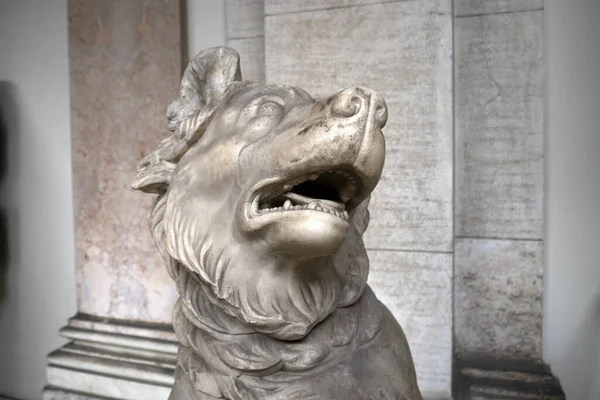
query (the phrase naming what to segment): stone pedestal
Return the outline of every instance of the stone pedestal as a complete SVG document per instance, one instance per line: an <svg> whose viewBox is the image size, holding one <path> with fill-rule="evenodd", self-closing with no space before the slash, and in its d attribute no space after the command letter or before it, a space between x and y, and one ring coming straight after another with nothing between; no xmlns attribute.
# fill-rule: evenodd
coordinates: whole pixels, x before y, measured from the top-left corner
<svg viewBox="0 0 600 400"><path fill-rule="evenodd" d="M177 95L181 73L181 2L177 0L104 0L100 1L70 0L68 4L72 147L78 306L78 313L60 333L70 342L48 356L48 384L43 399L105 398L133 400L167 398L173 381L173 371L177 346L170 326L171 312L177 293L151 238L146 222L150 199L130 189L139 159L156 147L167 131L165 114L167 105Z"/></svg>

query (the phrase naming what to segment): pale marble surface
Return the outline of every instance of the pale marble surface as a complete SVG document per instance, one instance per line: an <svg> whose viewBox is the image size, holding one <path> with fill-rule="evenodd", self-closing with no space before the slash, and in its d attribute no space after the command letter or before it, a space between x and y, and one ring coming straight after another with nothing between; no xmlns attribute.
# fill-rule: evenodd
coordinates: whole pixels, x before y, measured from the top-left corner
<svg viewBox="0 0 600 400"><path fill-rule="evenodd" d="M133 324L116 320L108 320L101 318L94 318L83 314L79 314L69 320L68 326L61 331L61 335L65 336L65 329L73 328L76 330L83 330L100 334L118 335L149 339L167 342L176 342L177 340L171 326L160 324L140 324L138 321Z"/></svg>
<svg viewBox="0 0 600 400"><path fill-rule="evenodd" d="M540 10L543 6L543 0L456 0L454 3L455 16L465 16L477 14L487 14L513 12L533 10Z"/></svg>
<svg viewBox="0 0 600 400"><path fill-rule="evenodd" d="M156 146L166 133L165 108L177 93L180 74L180 34L179 5L177 0L148 0L122 3L115 0L96 2L70 0L69 5L69 41L73 174L76 228L78 303L79 312L104 317L170 323L173 304L176 298L175 287L166 272L147 228L147 211L152 200L131 189L131 180L135 173L138 160Z"/></svg>
<svg viewBox="0 0 600 400"><path fill-rule="evenodd" d="M404 249L422 251L452 251L452 18L449 1L409 1L270 16L266 16L266 77L268 83L287 83L303 87L316 97L356 84L372 87L383 95L389 105L389 121L385 129L387 152L383 175L371 201L372 221L366 235L366 247L378 249Z"/></svg>
<svg viewBox="0 0 600 400"><path fill-rule="evenodd" d="M264 72L265 68L264 37L259 37L243 39L232 39L227 41L227 46L235 50L240 54L242 75L243 79L253 81L264 83L265 79Z"/></svg>
<svg viewBox="0 0 600 400"><path fill-rule="evenodd" d="M61 390L53 389L43 391L42 400L106 400L96 396L88 395L77 393L69 392ZM8 400L3 398L2 398L0 396L0 400Z"/></svg>
<svg viewBox="0 0 600 400"><path fill-rule="evenodd" d="M264 35L264 0L226 0L226 35L229 40L262 36Z"/></svg>
<svg viewBox="0 0 600 400"><path fill-rule="evenodd" d="M436 395L449 394L451 385L452 343L452 254L387 251L369 251L371 267L368 281L378 297L390 310L401 324L407 337L413 356L420 386L426 399Z"/></svg>
<svg viewBox="0 0 600 400"><path fill-rule="evenodd" d="M541 360L542 332L542 310L543 244L538 241L505 241L482 239L457 239L455 252L454 303L455 352L463 356L482 356L516 360L528 359Z"/></svg>
<svg viewBox="0 0 600 400"><path fill-rule="evenodd" d="M455 19L456 89L456 235L460 237L473 237L543 239L543 58L542 11L534 11Z"/></svg>
<svg viewBox="0 0 600 400"><path fill-rule="evenodd" d="M62 393L50 392L44 395L44 400L72 400L103 399L107 398L129 400L148 400L167 399L170 392L170 386L159 386L145 382L133 380L118 379L91 371L92 372L85 372L74 369L63 369L50 366L48 369L48 379L56 385L65 389ZM73 396L72 392L97 393L98 397L94 396L88 397L84 395L71 397L63 397L64 393Z"/></svg>
<svg viewBox="0 0 600 400"><path fill-rule="evenodd" d="M319 0L265 0L265 14L267 15L282 14L305 11L340 8L351 6L360 6L375 3L395 2L399 0L329 0L325 1Z"/></svg>
<svg viewBox="0 0 600 400"><path fill-rule="evenodd" d="M244 80L248 80L263 83L265 82L265 53L264 30L264 0L227 0L226 5L226 26L227 46L237 51L240 55L242 76Z"/></svg>
<svg viewBox="0 0 600 400"><path fill-rule="evenodd" d="M52 400L112 398L126 400L136 400L142 398L152 398L151 394L155 392L157 397L166 399L174 380L174 371L178 346L172 329L165 325L153 323L128 322L102 319L80 314L69 320L68 326L62 329L60 333L69 343L48 355L48 386L44 389L43 400Z"/></svg>

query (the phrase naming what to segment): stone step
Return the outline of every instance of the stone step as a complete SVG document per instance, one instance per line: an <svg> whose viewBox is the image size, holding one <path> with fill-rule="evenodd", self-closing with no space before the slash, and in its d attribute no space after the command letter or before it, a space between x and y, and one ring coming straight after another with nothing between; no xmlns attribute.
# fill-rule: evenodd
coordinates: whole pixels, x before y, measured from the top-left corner
<svg viewBox="0 0 600 400"><path fill-rule="evenodd" d="M565 398L558 381L552 374L548 366L542 364L526 362L510 363L487 361L485 362L462 362L458 368L455 385L455 399L466 400L550 400L564 400Z"/></svg>

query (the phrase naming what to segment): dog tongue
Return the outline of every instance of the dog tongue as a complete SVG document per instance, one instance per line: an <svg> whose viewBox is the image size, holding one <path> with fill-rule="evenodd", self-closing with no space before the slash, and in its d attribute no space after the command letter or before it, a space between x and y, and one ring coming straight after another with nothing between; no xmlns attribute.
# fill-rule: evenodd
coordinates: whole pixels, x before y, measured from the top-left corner
<svg viewBox="0 0 600 400"><path fill-rule="evenodd" d="M305 196L296 193L290 192L285 193L281 196L290 200L297 205L304 205L314 203L322 208L327 208L329 209L342 211L345 210L344 204L333 201L322 199L317 199Z"/></svg>

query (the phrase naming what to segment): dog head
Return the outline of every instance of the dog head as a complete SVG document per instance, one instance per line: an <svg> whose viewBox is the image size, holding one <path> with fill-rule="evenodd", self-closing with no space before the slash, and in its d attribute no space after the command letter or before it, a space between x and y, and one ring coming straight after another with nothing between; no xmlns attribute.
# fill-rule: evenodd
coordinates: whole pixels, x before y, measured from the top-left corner
<svg viewBox="0 0 600 400"><path fill-rule="evenodd" d="M351 304L359 298L366 283L368 263L361 237L368 222L367 199L380 178L384 162L385 142L381 131L387 120L387 108L381 96L370 89L351 88L317 101L302 89L281 85L264 85L241 81L238 55L228 48L214 48L201 53L193 59L184 74L179 98L170 105L168 112L169 129L174 133L141 162L133 185L135 189L159 194L151 220L154 238L176 280L178 267L191 271L210 288L212 302L253 330L285 340L300 339L338 307Z"/></svg>

